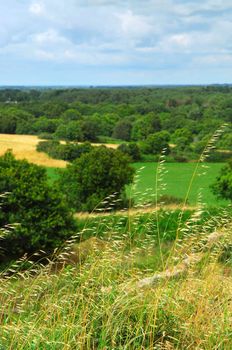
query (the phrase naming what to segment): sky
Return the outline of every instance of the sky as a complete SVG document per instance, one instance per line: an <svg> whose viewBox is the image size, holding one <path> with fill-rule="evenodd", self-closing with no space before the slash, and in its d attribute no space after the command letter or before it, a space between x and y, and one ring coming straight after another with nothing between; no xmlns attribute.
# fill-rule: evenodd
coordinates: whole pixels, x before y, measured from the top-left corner
<svg viewBox="0 0 232 350"><path fill-rule="evenodd" d="M134 85L199 84L232 83L232 0L70 0L0 0L0 85Z"/></svg>

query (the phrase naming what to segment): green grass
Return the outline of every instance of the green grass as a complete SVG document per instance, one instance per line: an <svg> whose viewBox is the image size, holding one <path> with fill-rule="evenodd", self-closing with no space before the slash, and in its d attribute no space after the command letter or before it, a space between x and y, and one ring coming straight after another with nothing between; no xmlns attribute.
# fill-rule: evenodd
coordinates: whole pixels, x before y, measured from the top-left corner
<svg viewBox="0 0 232 350"><path fill-rule="evenodd" d="M162 185L166 184L166 189L158 190L158 196L165 194L184 199L186 196L196 167L196 163L166 163L164 166L164 170L161 171L161 175L158 177L161 181ZM197 173L193 180L188 196L188 204L193 205L197 204L198 195L202 193L202 201L209 206L218 206L229 203L224 200L218 200L211 192L210 186L215 180L220 171L220 170L223 165L222 163L207 163L205 164L201 164ZM157 163L136 163L132 165L135 167L138 178L135 185L128 189L127 194L131 193L131 197L134 198L136 204L143 203L155 200L156 185ZM202 165L208 167L202 169ZM203 171L207 174L202 175Z"/></svg>
<svg viewBox="0 0 232 350"><path fill-rule="evenodd" d="M211 191L210 185L213 184L223 165L223 163L205 163L206 169L202 168L202 164L201 164L193 181L188 197L188 204L193 205L197 203L199 193L201 193L203 202L208 206L219 206L228 204L228 201L222 200L218 200ZM166 190L158 190L158 195L167 194L179 198L184 199L187 194L190 183L196 167L196 163L166 163L164 167L167 173L159 176L162 184L166 183ZM155 200L156 179L157 167L157 163L133 163L136 170L136 175L138 175L138 179L132 189L130 188L127 189L127 194L131 196L134 200L135 204L143 204L147 202ZM59 179L59 173L63 169L53 168L47 168L47 172L50 184ZM202 175L203 171L207 174Z"/></svg>

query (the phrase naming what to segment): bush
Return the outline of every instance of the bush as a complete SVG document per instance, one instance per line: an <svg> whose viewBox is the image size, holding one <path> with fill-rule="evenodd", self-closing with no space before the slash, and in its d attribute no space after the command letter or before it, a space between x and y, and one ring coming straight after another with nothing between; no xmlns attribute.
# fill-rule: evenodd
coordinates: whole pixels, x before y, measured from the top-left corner
<svg viewBox="0 0 232 350"><path fill-rule="evenodd" d="M184 199L180 198L170 195L163 195L159 197L158 202L158 203L166 205L175 204L182 204L184 203ZM186 202L185 204L187 204Z"/></svg>
<svg viewBox="0 0 232 350"><path fill-rule="evenodd" d="M52 133L46 132L42 132L44 133L41 133L37 136L41 139L48 140L53 140L54 136Z"/></svg>
<svg viewBox="0 0 232 350"><path fill-rule="evenodd" d="M91 211L110 195L115 195L106 203L100 205L106 207L114 201L116 207L122 207L122 199L125 185L131 183L133 178L134 170L133 168L129 166L129 159L119 151L107 148L103 146L94 148L90 153L83 154L79 159L75 160L72 164L68 165L66 169L62 174L60 181L61 191L66 194L70 206L76 210Z"/></svg>
<svg viewBox="0 0 232 350"><path fill-rule="evenodd" d="M172 152L172 154L174 161L182 163L188 162L188 158L187 157L183 152L179 152L175 151L175 148Z"/></svg>
<svg viewBox="0 0 232 350"><path fill-rule="evenodd" d="M60 144L60 141L56 141L52 140L54 141L42 141L38 143L37 147L37 151L40 152L44 152L48 154L51 158L57 159L61 159L67 161L72 161L80 157L82 154L90 152L93 148L90 143L86 142L82 144L70 143L64 144Z"/></svg>
<svg viewBox="0 0 232 350"><path fill-rule="evenodd" d="M53 188L49 187L47 182L46 171L44 168L29 163L25 160L16 160L10 151L0 158L0 193L8 193L0 212L0 227L9 224L20 223L16 227L1 243L3 251L0 256L0 260L18 257L26 253L32 253L41 249L50 252L74 232L75 227L73 219L67 207L63 201L60 194Z"/></svg>
<svg viewBox="0 0 232 350"><path fill-rule="evenodd" d="M231 151L223 152L225 151L216 150L212 152L208 155L210 156L205 160L208 162L225 162L232 158L232 153Z"/></svg>

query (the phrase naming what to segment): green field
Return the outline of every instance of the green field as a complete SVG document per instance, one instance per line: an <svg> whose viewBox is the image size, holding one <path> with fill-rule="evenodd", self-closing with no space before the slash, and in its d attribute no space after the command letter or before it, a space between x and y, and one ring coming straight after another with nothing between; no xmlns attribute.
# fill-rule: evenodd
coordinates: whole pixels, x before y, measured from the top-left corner
<svg viewBox="0 0 232 350"><path fill-rule="evenodd" d="M193 205L197 204L197 200L201 192L203 202L208 206L218 206L227 204L228 202L224 200L218 200L212 193L209 186L214 182L216 177L219 173L223 163L206 163L200 165L194 177L194 174L197 165L196 163L166 163L159 176L158 177L158 196L165 194L180 198L184 200L187 195L188 194L188 204ZM127 189L127 194L134 199L135 204L141 204L152 201L155 201L156 185L157 181L156 177L157 171L157 163L149 163L134 163L133 165L136 170L136 175L135 184L131 187ZM48 178L52 182L59 178L59 173L62 169L51 168L47 168ZM166 189L161 189L165 183L166 185ZM208 167L202 169L202 165ZM192 181L191 187L188 193L191 181Z"/></svg>
<svg viewBox="0 0 232 350"><path fill-rule="evenodd" d="M212 193L209 186L214 182L217 175L218 175L223 164L221 163L206 163L200 165L194 177L193 175L196 168L196 163L166 163L160 173L157 177L159 181L156 180L157 170L157 163L135 163L134 166L136 170L137 178L134 185L128 190L128 194L131 193L131 197L135 199L135 203L143 203L148 202L154 199L157 187L155 183L158 183L158 196L165 194L171 195L183 199L188 195L188 203L192 205L196 204L200 193L201 193L203 202L209 206L216 206L229 203L224 200L218 200ZM161 188L166 184L166 190Z"/></svg>

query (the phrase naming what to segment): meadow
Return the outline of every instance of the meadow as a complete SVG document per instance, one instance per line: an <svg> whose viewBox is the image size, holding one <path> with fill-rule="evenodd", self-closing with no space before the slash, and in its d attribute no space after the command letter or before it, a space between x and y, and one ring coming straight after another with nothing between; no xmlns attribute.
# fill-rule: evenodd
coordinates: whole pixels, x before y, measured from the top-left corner
<svg viewBox="0 0 232 350"><path fill-rule="evenodd" d="M134 166L136 170L136 177L135 184L128 190L128 194L134 199L136 204L143 204L150 201L154 203L157 192L159 196L167 195L182 199L182 201L186 200L188 205L197 205L199 201L200 201L208 206L217 206L229 203L224 200L218 200L211 191L210 185L213 184L223 165L222 163L200 163L199 166L195 163L166 163L161 166L156 163L135 163Z"/></svg>
<svg viewBox="0 0 232 350"><path fill-rule="evenodd" d="M180 200L180 206L186 198L186 204L190 206L196 206L200 201L209 207L217 207L223 205L227 205L228 201L216 198L211 191L210 185L213 184L223 165L223 163L204 163L200 165L194 176L194 173L198 163L167 163L162 166L161 172L157 173L158 163L140 163L134 163L133 166L136 170L135 181L133 185L127 188L127 195L133 199L134 205L144 207L145 204L155 204L156 200L156 192L158 192L158 197L165 195L172 196ZM48 166L47 172L50 181L56 181L59 177L59 170ZM159 191L155 191L157 187ZM176 203L168 203L172 205Z"/></svg>

